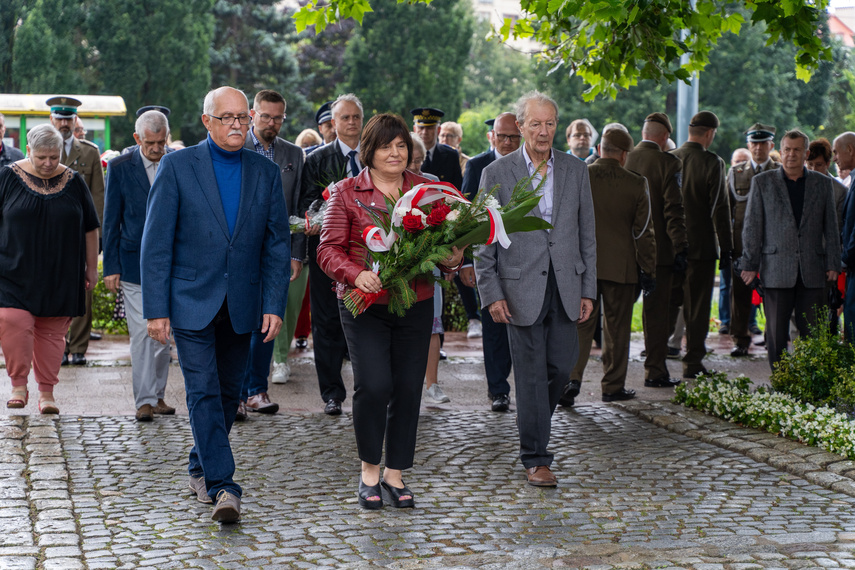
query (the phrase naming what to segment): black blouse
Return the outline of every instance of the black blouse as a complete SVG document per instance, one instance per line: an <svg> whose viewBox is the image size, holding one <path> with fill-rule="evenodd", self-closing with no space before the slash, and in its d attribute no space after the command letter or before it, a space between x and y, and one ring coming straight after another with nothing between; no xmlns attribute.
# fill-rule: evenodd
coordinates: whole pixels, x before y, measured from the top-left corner
<svg viewBox="0 0 855 570"><path fill-rule="evenodd" d="M85 234L100 227L89 190L80 175L68 170L46 181L29 174L16 165L0 168L0 307L24 309L37 317L81 316L85 311Z"/></svg>

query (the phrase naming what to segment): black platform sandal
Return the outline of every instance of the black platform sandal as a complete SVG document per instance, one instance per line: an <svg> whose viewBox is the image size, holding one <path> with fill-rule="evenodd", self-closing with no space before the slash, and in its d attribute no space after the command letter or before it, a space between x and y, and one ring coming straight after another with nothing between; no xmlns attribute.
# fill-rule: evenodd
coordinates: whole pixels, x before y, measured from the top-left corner
<svg viewBox="0 0 855 570"><path fill-rule="evenodd" d="M358 500L361 507L371 510L376 510L382 508L383 502L380 483L373 486L369 486L364 483L360 474L359 481ZM369 500L370 497L376 497L380 498L377 500Z"/></svg>
<svg viewBox="0 0 855 570"><path fill-rule="evenodd" d="M414 508L414 500L413 493L405 486L402 488L397 488L390 485L382 479L380 483L388 493L391 505L396 508ZM409 499L401 499L402 496L409 496Z"/></svg>

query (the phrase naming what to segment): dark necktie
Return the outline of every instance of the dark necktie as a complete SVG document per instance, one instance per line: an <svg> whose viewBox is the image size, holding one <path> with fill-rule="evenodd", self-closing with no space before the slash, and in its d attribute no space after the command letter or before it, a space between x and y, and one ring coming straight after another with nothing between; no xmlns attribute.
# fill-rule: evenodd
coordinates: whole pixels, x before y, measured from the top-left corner
<svg viewBox="0 0 855 570"><path fill-rule="evenodd" d="M356 160L357 150L351 150L348 154L349 161L351 173L351 177L358 177L359 171Z"/></svg>
<svg viewBox="0 0 855 570"><path fill-rule="evenodd" d="M428 171L431 165L431 154L432 153L428 152L423 163L422 168L424 171Z"/></svg>

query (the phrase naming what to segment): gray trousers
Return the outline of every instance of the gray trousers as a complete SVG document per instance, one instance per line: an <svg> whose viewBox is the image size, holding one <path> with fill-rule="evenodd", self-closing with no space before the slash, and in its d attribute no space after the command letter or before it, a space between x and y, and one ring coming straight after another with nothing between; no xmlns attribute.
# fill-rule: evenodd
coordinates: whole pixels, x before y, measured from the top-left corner
<svg viewBox="0 0 855 570"><path fill-rule="evenodd" d="M514 372L521 463L527 468L543 465L550 466L554 456L547 451L551 430L551 417L567 384L579 353L579 343L576 322L570 320L562 304L551 266L542 311L532 326L507 325Z"/></svg>
<svg viewBox="0 0 855 570"><path fill-rule="evenodd" d="M121 286L124 292L125 304L125 311L130 337L133 388L136 408L138 409L146 403L156 407L158 399L163 398L167 382L170 354L169 344L164 345L149 337L147 331L147 322L143 318L141 285L120 281Z"/></svg>

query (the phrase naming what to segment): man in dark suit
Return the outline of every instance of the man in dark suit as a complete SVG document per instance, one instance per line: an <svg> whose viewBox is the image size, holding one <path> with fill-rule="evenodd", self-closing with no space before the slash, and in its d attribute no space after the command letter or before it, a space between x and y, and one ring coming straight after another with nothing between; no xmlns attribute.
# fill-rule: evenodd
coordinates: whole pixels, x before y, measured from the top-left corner
<svg viewBox="0 0 855 570"><path fill-rule="evenodd" d="M627 155L633 148L633 138L624 130L614 128L605 132L597 149L599 158L588 167L596 222L597 274L597 291L593 312L596 316L600 297L603 303L602 400L608 402L633 399L636 392L625 387L628 364L633 307L640 286L648 294L655 286L656 243L650 217L650 201L646 179L623 168ZM596 326L594 318L578 325L580 350L579 358L571 374L571 382L580 385L588 360ZM573 396L578 395L578 385Z"/></svg>
<svg viewBox="0 0 855 570"><path fill-rule="evenodd" d="M281 286L285 285L288 292L285 317L281 331L274 343L265 343L263 333L253 330L250 351L250 360L241 396L241 402L237 418L241 420L246 419L246 411L272 414L278 412L279 406L271 401L268 395L268 377L270 373L271 359L275 359L272 382L284 385L288 380L291 373L287 358L306 288L308 272L302 272L306 249L304 233L291 234L291 259L280 261L290 263L290 284L273 284ZM271 90L261 90L255 96L251 113L253 122L245 142L244 148L261 154L274 162L279 167L286 204L289 212L299 212L299 193L304 160L303 150L277 136L286 116L286 103L281 94Z"/></svg>
<svg viewBox="0 0 855 570"><path fill-rule="evenodd" d="M717 116L710 111L701 111L692 118L688 128L688 140L678 149L671 152L681 160L683 166L682 193L688 240L688 262L684 283L683 311L685 322L687 342L687 350L683 360L683 378L693 378L707 371L702 361L706 354L706 339L708 334L712 295L719 249L721 253L721 267L729 267L733 248L729 204L725 178L725 163L719 156L708 150L714 140L719 123Z"/></svg>
<svg viewBox="0 0 855 570"><path fill-rule="evenodd" d="M842 251L842 263L847 267L844 306L845 339L850 343L855 342L855 197L852 189L855 185L855 176L852 180L844 201L843 212L843 220L841 229ZM855 132L845 132L834 139L832 150L834 159L837 165L838 170L855 170Z"/></svg>
<svg viewBox="0 0 855 570"><path fill-rule="evenodd" d="M51 110L50 120L52 125L62 134L64 140L60 163L67 166L81 175L91 194L99 219L103 220L105 183L100 158L100 151L94 143L74 137L73 132L77 116L77 108L82 104L78 99L66 96L56 96L45 101ZM92 291L86 291L86 311L84 315L73 318L68 332L63 364L86 365L85 353L88 349L91 331L92 317L91 311Z"/></svg>
<svg viewBox="0 0 855 570"><path fill-rule="evenodd" d="M645 345L647 353L645 364L645 386L669 388L679 384L680 380L670 377L666 362L668 349L667 342L673 322L671 312L672 278L681 278L687 264L687 235L680 188L681 166L679 158L665 151L672 130L670 121L665 113L648 114L642 129L642 139L628 155L625 168L643 176L647 179L651 203L651 218L653 223L657 249L656 264L656 286L653 292L644 298L643 309L643 321Z"/></svg>
<svg viewBox="0 0 855 570"><path fill-rule="evenodd" d="M482 308L489 311L496 322L507 323L514 370L521 463L525 466L528 483L534 486L555 487L558 481L550 468L554 456L548 450L552 415L567 384L579 350L576 324L590 317L596 290L596 251L593 207L587 168L582 161L552 148L558 121L558 108L555 101L534 90L517 102L516 116L525 144L520 149L501 158L484 169L480 186L488 188L498 185L497 200L507 205L517 182L530 177L532 188L539 188L542 198L532 212L553 225L552 229L514 234L507 250L495 244L479 248L475 264Z"/></svg>
<svg viewBox="0 0 855 570"><path fill-rule="evenodd" d="M488 311L484 311L481 316L483 337L482 342L485 370L488 386L488 396L491 401L491 410L497 412L503 412L509 410L510 400L510 386L507 380L511 370L512 364L506 324L495 322ZM499 158L515 151L520 147L521 134L516 122L516 116L512 113L501 113L495 120L492 126L495 147L470 159L467 163L463 180L462 191L467 198L473 199L479 190L479 185L483 170ZM476 287L476 277L471 258L467 258L459 273L460 282L469 287Z"/></svg>
<svg viewBox="0 0 855 570"><path fill-rule="evenodd" d="M809 139L802 131L792 130L783 135L781 145L782 167L756 175L752 178L742 238L743 247L740 278L748 286L758 275L765 289L764 303L767 317L766 338L769 364L772 369L787 348L790 317L795 309L796 325L801 335L809 335L811 326L819 324L817 309L825 304L825 282L836 280L840 270L840 240L831 178L805 168Z"/></svg>
<svg viewBox="0 0 855 570"><path fill-rule="evenodd" d="M23 154L20 150L10 146L11 145L4 144L3 139L6 131L4 114L0 113L0 168L24 158Z"/></svg>
<svg viewBox="0 0 855 570"><path fill-rule="evenodd" d="M125 313L130 335L133 388L137 421L151 421L154 414L174 414L175 409L165 403L164 398L168 375L170 355L169 346L158 342L148 336L143 311L140 271L140 247L146 215L146 203L161 159L166 153L169 127L166 115L153 110L142 114L136 121L134 137L137 143L132 152L121 155L108 163L103 226L103 279L106 287L115 293L120 287L124 295Z"/></svg>
<svg viewBox="0 0 855 570"><path fill-rule="evenodd" d="M251 119L245 94L230 87L220 87L206 95L202 121L209 133L205 142L164 156L149 196L141 253L141 269L144 317L148 320L148 332L154 339L166 344L172 326L184 377L190 421L195 444L189 455L190 489L201 502L216 501L212 520L231 523L239 519L241 488L233 479L235 464L228 437L238 408L240 393L247 366L252 331L259 330L266 335L263 341L272 343L280 331L286 302L290 252L288 216L278 167L263 156L243 148Z"/></svg>
<svg viewBox="0 0 855 570"><path fill-rule="evenodd" d="M347 396L341 373L342 364L347 352L347 344L342 330L334 282L317 264L317 249L319 242L320 226L315 226L306 232L309 264L309 288L316 373L322 398L325 404L324 412L329 415L338 415L342 413L342 404ZM332 122L337 139L319 148L307 156L302 177L300 215L304 215L312 203L323 198L323 192L331 184L356 175L361 171L362 165L358 158L363 120L362 104L354 94L346 94L338 97L332 106Z"/></svg>

